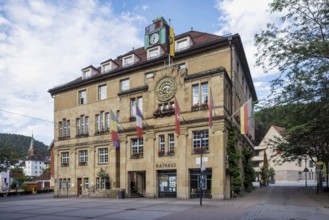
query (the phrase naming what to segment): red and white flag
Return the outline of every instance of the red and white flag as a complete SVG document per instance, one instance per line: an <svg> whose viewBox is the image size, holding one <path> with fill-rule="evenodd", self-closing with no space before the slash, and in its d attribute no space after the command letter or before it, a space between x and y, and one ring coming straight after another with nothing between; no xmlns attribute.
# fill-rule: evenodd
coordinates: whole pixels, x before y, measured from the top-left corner
<svg viewBox="0 0 329 220"><path fill-rule="evenodd" d="M180 110L179 105L177 101L176 96L174 100L175 104L175 133L178 135L180 135Z"/></svg>
<svg viewBox="0 0 329 220"><path fill-rule="evenodd" d="M143 116L140 110L136 104L136 122L137 136L138 138L142 138L143 131L142 130L142 122Z"/></svg>

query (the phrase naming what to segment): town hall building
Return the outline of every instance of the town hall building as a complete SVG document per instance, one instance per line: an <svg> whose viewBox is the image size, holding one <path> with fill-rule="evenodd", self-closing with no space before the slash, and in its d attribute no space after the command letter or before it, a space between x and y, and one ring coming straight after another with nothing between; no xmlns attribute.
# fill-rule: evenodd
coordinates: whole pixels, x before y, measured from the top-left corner
<svg viewBox="0 0 329 220"><path fill-rule="evenodd" d="M177 35L173 35L173 30L167 23L163 17L154 19L152 24L145 28L144 46L130 51L120 56L102 61L98 67L90 66L83 68L81 77L62 85L48 90L54 100L54 110L55 130L53 147L54 163L55 196L91 196L96 193L122 189L127 197L137 194L149 198L171 197L181 199L198 198L201 180L204 197L216 199L230 198L232 192L227 156L228 130L234 127L240 129L239 113L232 116L249 98L257 102L257 97L243 46L239 35L219 36L193 30ZM237 148L241 150L245 148L253 149L252 136L239 135ZM142 115L141 123L142 131L141 137L137 134L136 127L140 121L139 110ZM112 133L115 129L119 138L114 141ZM110 127L112 122L117 123L117 128Z"/></svg>

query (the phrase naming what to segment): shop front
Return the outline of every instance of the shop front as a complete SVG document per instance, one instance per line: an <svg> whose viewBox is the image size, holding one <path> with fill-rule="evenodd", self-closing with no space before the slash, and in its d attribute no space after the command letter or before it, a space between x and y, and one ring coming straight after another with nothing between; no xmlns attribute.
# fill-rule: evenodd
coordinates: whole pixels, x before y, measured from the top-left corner
<svg viewBox="0 0 329 220"><path fill-rule="evenodd" d="M190 197L191 199L196 198L200 198L200 182L203 182L203 186L202 188L203 194L203 198L212 198L211 187L212 183L211 178L212 180L212 171L211 169L207 169L204 171L202 177L201 174L200 169L191 169L189 170L190 174Z"/></svg>
<svg viewBox="0 0 329 220"><path fill-rule="evenodd" d="M176 170L160 170L156 173L158 173L158 193L159 191L158 197L161 198L176 198L177 196L177 189L176 191L177 183L177 179Z"/></svg>

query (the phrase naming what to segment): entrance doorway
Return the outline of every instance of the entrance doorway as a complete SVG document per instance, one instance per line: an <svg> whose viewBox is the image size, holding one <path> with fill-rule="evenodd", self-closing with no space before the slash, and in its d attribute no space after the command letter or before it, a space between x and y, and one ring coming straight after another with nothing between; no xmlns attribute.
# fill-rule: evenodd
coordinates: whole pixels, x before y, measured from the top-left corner
<svg viewBox="0 0 329 220"><path fill-rule="evenodd" d="M162 171L158 171L158 186L159 198L177 198L177 188L176 190L177 184L177 179L176 170L160 170Z"/></svg>
<svg viewBox="0 0 329 220"><path fill-rule="evenodd" d="M78 197L82 195L82 178L78 178L77 181L77 195Z"/></svg>
<svg viewBox="0 0 329 220"><path fill-rule="evenodd" d="M200 173L200 169L190 169L190 198L200 198L200 178L201 174ZM212 170L211 169L207 169L203 172L204 178L204 182L205 182L203 190L203 198L212 198L211 189Z"/></svg>
<svg viewBox="0 0 329 220"><path fill-rule="evenodd" d="M146 172L144 171L129 171L128 173L129 183L129 187L128 192L129 190L130 197L144 197L146 193Z"/></svg>

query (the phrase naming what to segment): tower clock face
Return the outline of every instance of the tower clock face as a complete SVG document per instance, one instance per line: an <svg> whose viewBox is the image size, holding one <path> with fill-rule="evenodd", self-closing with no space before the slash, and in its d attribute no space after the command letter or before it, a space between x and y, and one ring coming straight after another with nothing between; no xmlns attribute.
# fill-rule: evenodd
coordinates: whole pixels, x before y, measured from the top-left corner
<svg viewBox="0 0 329 220"><path fill-rule="evenodd" d="M156 93L158 100L162 102L167 101L174 97L177 89L175 80L171 77L165 77L161 79L160 79L157 84L156 87Z"/></svg>
<svg viewBox="0 0 329 220"><path fill-rule="evenodd" d="M150 37L150 44L153 44L151 45L158 43L160 38L159 33L153 33Z"/></svg>

